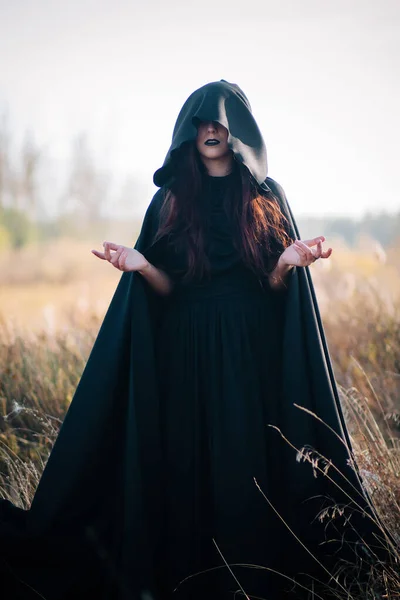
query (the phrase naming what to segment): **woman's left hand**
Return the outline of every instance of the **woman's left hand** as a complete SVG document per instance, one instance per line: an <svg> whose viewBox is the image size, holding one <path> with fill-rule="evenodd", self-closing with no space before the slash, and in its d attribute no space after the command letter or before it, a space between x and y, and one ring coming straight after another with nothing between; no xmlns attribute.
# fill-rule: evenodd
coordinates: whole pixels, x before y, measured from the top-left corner
<svg viewBox="0 0 400 600"><path fill-rule="evenodd" d="M308 266L315 262L319 258L328 258L332 253L332 248L327 248L329 249L323 252L322 244L325 240L325 236L319 236L309 240L297 240L284 250L280 257L280 261L286 265L303 267Z"/></svg>

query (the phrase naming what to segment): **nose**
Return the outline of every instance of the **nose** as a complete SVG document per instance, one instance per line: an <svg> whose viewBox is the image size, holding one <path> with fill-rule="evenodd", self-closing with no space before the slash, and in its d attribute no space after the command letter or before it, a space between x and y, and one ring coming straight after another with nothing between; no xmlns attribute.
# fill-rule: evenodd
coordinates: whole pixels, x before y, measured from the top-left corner
<svg viewBox="0 0 400 600"><path fill-rule="evenodd" d="M212 133L216 132L217 128L215 122L211 121L207 123L207 131L208 133Z"/></svg>

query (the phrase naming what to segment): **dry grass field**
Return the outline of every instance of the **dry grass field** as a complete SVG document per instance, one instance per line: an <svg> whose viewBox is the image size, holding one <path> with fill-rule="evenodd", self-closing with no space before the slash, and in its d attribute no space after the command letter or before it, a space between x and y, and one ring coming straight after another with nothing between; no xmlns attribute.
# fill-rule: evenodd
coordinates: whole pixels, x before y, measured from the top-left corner
<svg viewBox="0 0 400 600"><path fill-rule="evenodd" d="M78 242L65 239L11 253L3 252L0 257L0 494L23 507L28 507L63 417L73 394L103 317L121 274L110 265L94 257L89 250L101 245L97 242ZM374 500L389 558L388 564L371 566L371 586L368 595L358 596L353 593L346 598L400 598L400 542L400 260L398 247L384 251L369 240L361 240L358 248L351 250L337 242L330 261L317 261L312 270L334 369L355 453L365 484Z"/></svg>

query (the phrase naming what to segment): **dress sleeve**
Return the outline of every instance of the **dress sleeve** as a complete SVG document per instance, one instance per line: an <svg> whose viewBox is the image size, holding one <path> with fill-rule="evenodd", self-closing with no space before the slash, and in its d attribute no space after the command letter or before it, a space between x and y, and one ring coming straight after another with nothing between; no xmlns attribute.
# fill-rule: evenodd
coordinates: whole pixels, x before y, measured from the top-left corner
<svg viewBox="0 0 400 600"><path fill-rule="evenodd" d="M166 272L169 277L175 282L179 281L182 275L179 263L174 248L168 241L168 236L164 236L157 244L157 252L152 254L150 261L154 266L161 269Z"/></svg>
<svg viewBox="0 0 400 600"><path fill-rule="evenodd" d="M280 243L274 237L270 243L270 250L265 250L264 259L264 263L268 272L271 273L275 268L278 262L280 256L282 252L282 247ZM292 267L287 275L285 279L285 287L278 289L273 289L274 293L279 294L285 294L289 287L291 281L293 277L293 274L297 267ZM268 286L272 289L270 285L268 279ZM289 230L288 233L290 235Z"/></svg>

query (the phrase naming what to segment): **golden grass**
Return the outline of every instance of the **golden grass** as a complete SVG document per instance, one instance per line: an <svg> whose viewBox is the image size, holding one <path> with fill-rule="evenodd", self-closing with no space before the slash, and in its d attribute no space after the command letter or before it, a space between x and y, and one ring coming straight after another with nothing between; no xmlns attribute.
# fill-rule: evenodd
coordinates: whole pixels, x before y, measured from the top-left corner
<svg viewBox="0 0 400 600"><path fill-rule="evenodd" d="M45 244L24 248L14 253L0 253L0 312L7 321L30 330L44 330L48 332L71 327L71 319L80 318L88 313L92 313L102 319L120 277L121 273L108 263L97 258L91 252L92 248L103 250L100 242L79 242L75 240L61 239Z"/></svg>
<svg viewBox="0 0 400 600"><path fill-rule="evenodd" d="M95 258L89 250L100 245L62 240L46 247L25 250L12 265L3 254L0 293L0 454L0 495L25 508L29 506L49 452L56 437L59 426L74 392L104 315L121 274L109 264ZM372 568L370 589L357 591L354 576L350 594L340 597L361 600L380 598L394 599L400 597L400 394L400 282L398 252L393 250L387 257L342 248L338 248L329 265L316 262L313 274L330 352L356 459L366 487L372 497L384 540L390 539L390 560L386 565L374 564ZM303 458L315 463L315 457L304 454Z"/></svg>

